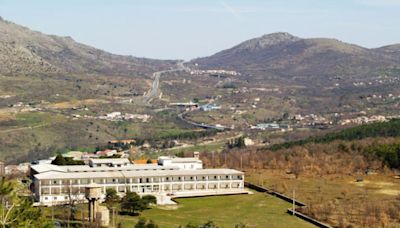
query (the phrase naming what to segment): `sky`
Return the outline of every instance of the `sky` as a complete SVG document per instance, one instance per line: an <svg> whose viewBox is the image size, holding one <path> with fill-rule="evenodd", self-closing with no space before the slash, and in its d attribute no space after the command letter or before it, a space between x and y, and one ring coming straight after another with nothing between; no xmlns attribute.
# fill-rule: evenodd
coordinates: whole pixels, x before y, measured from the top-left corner
<svg viewBox="0 0 400 228"><path fill-rule="evenodd" d="M6 19L44 33L65 36L70 36L77 41L117 54L164 59L182 59L187 60L198 57L207 56L231 47L249 39L275 32L288 32L294 35L305 38L318 37L329 37L371 48L377 47L400 42L400 0L140 0L0 0L0 16Z"/></svg>

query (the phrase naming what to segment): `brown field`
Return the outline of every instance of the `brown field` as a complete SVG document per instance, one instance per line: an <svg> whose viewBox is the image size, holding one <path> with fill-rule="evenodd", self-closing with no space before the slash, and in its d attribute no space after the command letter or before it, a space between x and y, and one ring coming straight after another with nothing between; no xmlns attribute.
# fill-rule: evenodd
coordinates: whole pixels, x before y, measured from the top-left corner
<svg viewBox="0 0 400 228"><path fill-rule="evenodd" d="M297 199L306 203L308 207L305 212L325 222L343 227L350 225L354 227L367 227L386 226L390 225L394 227L400 226L400 218L395 214L391 214L393 209L400 206L400 180L393 178L392 173L382 173L363 176L363 181L357 182L358 175L328 175L324 176L304 175L297 178L290 174L281 171L271 170L246 170L247 181L265 186L287 195L292 196L294 190Z"/></svg>

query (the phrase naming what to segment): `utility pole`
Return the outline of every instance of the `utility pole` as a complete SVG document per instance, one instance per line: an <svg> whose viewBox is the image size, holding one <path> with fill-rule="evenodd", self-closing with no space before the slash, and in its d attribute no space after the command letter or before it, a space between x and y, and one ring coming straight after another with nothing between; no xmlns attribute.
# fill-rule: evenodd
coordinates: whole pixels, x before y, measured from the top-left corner
<svg viewBox="0 0 400 228"><path fill-rule="evenodd" d="M85 227L85 221L83 211L83 209L79 210L81 211L81 214L82 226Z"/></svg>
<svg viewBox="0 0 400 228"><path fill-rule="evenodd" d="M115 207L112 207L113 223L113 227L115 228L116 227L115 223L116 225L115 214Z"/></svg>
<svg viewBox="0 0 400 228"><path fill-rule="evenodd" d="M293 206L292 211L294 217L295 214L295 189L293 189L293 204L292 208Z"/></svg>
<svg viewBox="0 0 400 228"><path fill-rule="evenodd" d="M214 151L212 151L212 167L215 168L214 154Z"/></svg>
<svg viewBox="0 0 400 228"><path fill-rule="evenodd" d="M53 201L51 201L52 215L52 220L54 223L54 210Z"/></svg>
<svg viewBox="0 0 400 228"><path fill-rule="evenodd" d="M225 166L226 168L227 166L227 153L225 152L224 156L225 155L224 159L225 161L224 160Z"/></svg>
<svg viewBox="0 0 400 228"><path fill-rule="evenodd" d="M243 163L242 154L240 156L240 170L243 171L243 165L242 167Z"/></svg>

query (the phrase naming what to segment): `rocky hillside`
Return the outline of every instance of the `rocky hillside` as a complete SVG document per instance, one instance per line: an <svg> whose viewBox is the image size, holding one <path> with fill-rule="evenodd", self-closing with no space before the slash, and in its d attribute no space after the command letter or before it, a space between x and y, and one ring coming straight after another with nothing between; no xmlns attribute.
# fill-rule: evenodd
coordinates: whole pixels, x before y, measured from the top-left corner
<svg viewBox="0 0 400 228"><path fill-rule="evenodd" d="M219 52L212 56L193 60L192 63L196 63L202 68L225 68L232 69L244 72L266 72L281 75L288 75L292 76L299 75L361 75L377 71L381 69L396 67L400 66L398 59L398 46L390 46L386 48L378 49L369 49L355 45L342 42L338 40L322 38L310 39L302 39L287 33L275 33L246 41L230 49Z"/></svg>
<svg viewBox="0 0 400 228"><path fill-rule="evenodd" d="M0 73L7 75L28 74L71 73L76 73L110 75L122 75L126 76L137 75L147 75L155 71L168 68L175 64L175 61L167 61L116 55L82 44L75 42L71 37L62 37L43 34L18 25L0 18Z"/></svg>

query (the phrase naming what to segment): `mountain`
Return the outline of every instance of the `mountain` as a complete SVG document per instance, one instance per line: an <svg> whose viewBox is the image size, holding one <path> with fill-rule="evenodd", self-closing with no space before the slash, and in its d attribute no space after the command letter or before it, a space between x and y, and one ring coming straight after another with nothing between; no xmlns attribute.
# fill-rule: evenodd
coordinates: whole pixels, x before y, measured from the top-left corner
<svg viewBox="0 0 400 228"><path fill-rule="evenodd" d="M337 40L324 38L304 39L297 37L287 33L274 33L249 40L231 48L217 53L211 56L192 60L192 63L196 63L202 68L218 68L231 69L246 72L271 73L281 75L344 75L349 74L354 75L371 73L383 68L397 67L400 65L394 52L389 48L379 50L375 49L369 49Z"/></svg>
<svg viewBox="0 0 400 228"><path fill-rule="evenodd" d="M391 55L397 57L400 61L400 44L392 44L394 45L390 45L382 47L375 49L377 51L382 53Z"/></svg>
<svg viewBox="0 0 400 228"><path fill-rule="evenodd" d="M40 33L18 25L0 18L0 73L8 75L23 74L40 74L65 73L115 75L131 76L132 75L146 75L161 69L167 69L177 62L175 61L167 61L116 55L76 42L70 37L62 37Z"/></svg>

